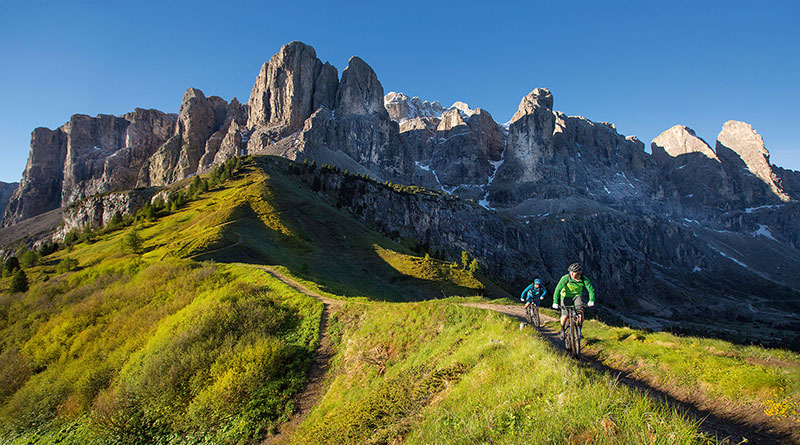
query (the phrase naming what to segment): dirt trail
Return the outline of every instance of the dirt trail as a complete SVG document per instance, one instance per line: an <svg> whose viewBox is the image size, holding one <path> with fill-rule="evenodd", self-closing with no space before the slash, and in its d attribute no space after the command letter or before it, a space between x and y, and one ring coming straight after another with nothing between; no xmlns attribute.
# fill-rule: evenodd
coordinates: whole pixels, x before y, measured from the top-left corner
<svg viewBox="0 0 800 445"><path fill-rule="evenodd" d="M299 425L306 417L323 393L324 385L324 378L329 368L331 359L335 352L331 344L328 328L328 319L332 308L341 306L344 302L325 297L288 277L280 272L268 266L253 266L271 275L299 292L312 297L322 302L324 307L320 323L320 344L316 351L306 386L296 399L297 403L297 409L287 422L280 425L278 434L266 437L262 444L278 444L287 442Z"/></svg>
<svg viewBox="0 0 800 445"><path fill-rule="evenodd" d="M691 395L666 392L651 386L649 382L635 376L628 370L613 368L603 363L596 355L596 351L590 349L582 351L580 362L610 376L617 381L644 394L660 403L665 403L698 422L700 430L707 433L723 443L776 444L780 443L793 444L799 442L790 431L781 431L764 424L754 424L741 420L750 418L747 413L739 413L728 410L706 409L710 404L707 400L691 400ZM496 311L515 318L527 323L524 305L500 305L480 303L460 303L460 305L480 309ZM558 332L546 327L540 327L537 332L548 340L558 350L566 353L563 343L558 337ZM557 319L540 313L540 317L544 323L557 320Z"/></svg>

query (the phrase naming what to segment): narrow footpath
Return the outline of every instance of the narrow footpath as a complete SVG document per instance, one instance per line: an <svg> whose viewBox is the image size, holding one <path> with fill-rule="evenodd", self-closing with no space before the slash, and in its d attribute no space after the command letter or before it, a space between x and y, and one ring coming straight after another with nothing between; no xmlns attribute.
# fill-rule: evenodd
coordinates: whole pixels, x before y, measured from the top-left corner
<svg viewBox="0 0 800 445"><path fill-rule="evenodd" d="M793 444L797 442L790 434L772 429L765 425L753 425L738 421L734 418L729 417L730 413L718 413L698 407L695 401L687 400L679 395L673 395L653 387L647 382L632 375L628 370L618 369L608 366L599 359L595 350L586 349L581 351L580 363L585 366L589 366L660 403L665 403L697 422L701 431L710 434L722 443L775 444ZM501 305L481 303L460 303L460 305L479 309L496 311L515 318L527 324L524 305ZM567 353L557 331L543 326L537 329L538 333L550 342L555 349ZM543 324L558 319L539 313Z"/></svg>
<svg viewBox="0 0 800 445"><path fill-rule="evenodd" d="M328 321L331 309L341 306L344 302L325 297L301 284L269 266L253 266L267 273L301 293L305 294L322 302L324 306L320 324L320 344L315 353L307 384L303 391L296 396L297 410L291 416L289 420L278 427L278 433L267 437L262 443L268 445L286 443L314 406L324 392L324 378L330 368L330 361L335 352L331 344L328 328Z"/></svg>

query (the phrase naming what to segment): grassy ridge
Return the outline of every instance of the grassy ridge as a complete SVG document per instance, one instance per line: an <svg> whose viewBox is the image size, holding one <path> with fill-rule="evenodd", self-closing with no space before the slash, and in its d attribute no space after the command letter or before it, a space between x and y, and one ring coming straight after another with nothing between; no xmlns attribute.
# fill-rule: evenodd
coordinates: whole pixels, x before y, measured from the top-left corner
<svg viewBox="0 0 800 445"><path fill-rule="evenodd" d="M343 328L340 350L335 360L333 378L329 389L293 439L293 443L381 443L399 440L411 443L567 443L578 442L609 443L692 443L709 441L697 431L695 425L674 412L565 358L528 330L520 331L518 323L502 315L441 302L422 303L350 305L337 316Z"/></svg>

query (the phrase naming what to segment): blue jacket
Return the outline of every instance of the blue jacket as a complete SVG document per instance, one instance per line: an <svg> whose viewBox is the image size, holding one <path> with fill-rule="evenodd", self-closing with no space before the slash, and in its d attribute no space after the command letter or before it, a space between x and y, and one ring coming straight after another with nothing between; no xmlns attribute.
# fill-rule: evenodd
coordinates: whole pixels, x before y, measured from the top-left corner
<svg viewBox="0 0 800 445"><path fill-rule="evenodd" d="M544 296L547 294L545 287L543 285L538 288L539 289L535 288L533 283L532 283L524 289L519 300L524 301L535 302L538 306L539 301L543 300Z"/></svg>

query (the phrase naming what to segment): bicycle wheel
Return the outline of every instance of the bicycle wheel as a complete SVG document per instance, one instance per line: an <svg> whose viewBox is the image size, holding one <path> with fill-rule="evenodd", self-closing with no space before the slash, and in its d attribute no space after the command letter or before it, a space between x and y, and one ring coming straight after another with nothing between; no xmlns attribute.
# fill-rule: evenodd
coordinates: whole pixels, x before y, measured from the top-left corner
<svg viewBox="0 0 800 445"><path fill-rule="evenodd" d="M534 307L532 311L533 315L532 320L533 325L538 328L539 326L540 328L540 321L539 312L537 307Z"/></svg>
<svg viewBox="0 0 800 445"><path fill-rule="evenodd" d="M529 305L526 309L525 307L525 315L529 316L528 317L528 324L532 324L533 322L533 317L531 314L531 308Z"/></svg>
<svg viewBox="0 0 800 445"><path fill-rule="evenodd" d="M576 358L580 358L580 337L577 324L573 321L571 324L572 348L572 353Z"/></svg>
<svg viewBox="0 0 800 445"><path fill-rule="evenodd" d="M564 344L565 350L570 351L571 349L571 339L572 341L571 332L571 325L572 323L570 319L567 319L566 324L564 328Z"/></svg>

